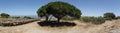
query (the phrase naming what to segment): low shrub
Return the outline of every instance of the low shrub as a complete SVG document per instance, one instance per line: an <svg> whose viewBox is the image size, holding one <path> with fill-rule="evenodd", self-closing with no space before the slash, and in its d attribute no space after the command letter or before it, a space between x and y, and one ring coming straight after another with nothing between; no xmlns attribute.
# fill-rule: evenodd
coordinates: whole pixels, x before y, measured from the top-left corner
<svg viewBox="0 0 120 33"><path fill-rule="evenodd" d="M85 22L91 22L93 20L91 18L93 17L81 17L81 20Z"/></svg>
<svg viewBox="0 0 120 33"><path fill-rule="evenodd" d="M115 17L118 19L120 19L120 16L117 16L119 17Z"/></svg>
<svg viewBox="0 0 120 33"><path fill-rule="evenodd" d="M22 18L18 16L13 16L15 17L10 17L13 18Z"/></svg>
<svg viewBox="0 0 120 33"><path fill-rule="evenodd" d="M99 24L101 24L105 22L105 19L101 17L82 17L81 20L88 23Z"/></svg>
<svg viewBox="0 0 120 33"><path fill-rule="evenodd" d="M74 20L76 19L66 16L61 19L63 20Z"/></svg>
<svg viewBox="0 0 120 33"><path fill-rule="evenodd" d="M93 19L92 23L97 24L101 24L105 22L105 19L101 17L97 17L93 18Z"/></svg>
<svg viewBox="0 0 120 33"><path fill-rule="evenodd" d="M114 20L111 18L105 18L105 20Z"/></svg>
<svg viewBox="0 0 120 33"><path fill-rule="evenodd" d="M30 19L34 19L33 18L26 16L22 17L25 18Z"/></svg>

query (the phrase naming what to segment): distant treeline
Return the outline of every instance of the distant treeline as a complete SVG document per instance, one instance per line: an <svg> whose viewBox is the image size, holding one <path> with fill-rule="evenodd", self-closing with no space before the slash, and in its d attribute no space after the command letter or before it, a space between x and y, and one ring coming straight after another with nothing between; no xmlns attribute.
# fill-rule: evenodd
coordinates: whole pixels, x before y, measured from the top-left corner
<svg viewBox="0 0 120 33"><path fill-rule="evenodd" d="M34 18L27 16L19 17L21 16L10 16L9 14L5 13L1 13L0 16L2 18L25 18L30 19L34 19Z"/></svg>

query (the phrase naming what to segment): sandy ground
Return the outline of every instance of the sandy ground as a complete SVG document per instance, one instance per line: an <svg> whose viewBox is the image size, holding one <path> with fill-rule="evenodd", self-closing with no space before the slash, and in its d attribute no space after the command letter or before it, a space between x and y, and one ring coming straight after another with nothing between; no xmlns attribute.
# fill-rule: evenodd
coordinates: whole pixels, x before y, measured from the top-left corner
<svg viewBox="0 0 120 33"><path fill-rule="evenodd" d="M99 25L89 24L91 23L85 23L75 20L76 21L72 21L74 22L78 25L71 27L65 27L67 26L61 27L42 27L37 24L37 22L40 22L38 21L37 21L30 23L18 26L6 27L4 27L0 26L0 33L120 33L120 20L107 21L103 24Z"/></svg>

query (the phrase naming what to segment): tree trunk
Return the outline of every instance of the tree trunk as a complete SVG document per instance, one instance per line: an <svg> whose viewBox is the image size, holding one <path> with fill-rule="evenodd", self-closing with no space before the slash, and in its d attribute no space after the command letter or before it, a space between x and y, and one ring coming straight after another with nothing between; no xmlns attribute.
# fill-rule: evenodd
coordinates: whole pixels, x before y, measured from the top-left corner
<svg viewBox="0 0 120 33"><path fill-rule="evenodd" d="M57 22L60 22L61 17L60 19L59 17Z"/></svg>
<svg viewBox="0 0 120 33"><path fill-rule="evenodd" d="M48 16L46 16L46 21L48 21Z"/></svg>

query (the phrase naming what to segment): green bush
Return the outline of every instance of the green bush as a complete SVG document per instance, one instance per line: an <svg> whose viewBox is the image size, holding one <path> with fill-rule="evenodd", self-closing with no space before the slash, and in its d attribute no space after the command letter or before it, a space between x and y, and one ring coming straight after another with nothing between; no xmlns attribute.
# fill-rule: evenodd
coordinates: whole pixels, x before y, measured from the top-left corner
<svg viewBox="0 0 120 33"><path fill-rule="evenodd" d="M81 20L88 23L99 24L101 24L105 22L105 19L101 17L82 17Z"/></svg>
<svg viewBox="0 0 120 33"><path fill-rule="evenodd" d="M9 18L10 15L6 13L1 13L0 16L3 18Z"/></svg>
<svg viewBox="0 0 120 33"><path fill-rule="evenodd" d="M106 12L108 13L104 13L103 17L107 20L109 20L116 19L116 15L114 13Z"/></svg>
<svg viewBox="0 0 120 33"><path fill-rule="evenodd" d="M105 18L105 20L114 20L111 18Z"/></svg>
<svg viewBox="0 0 120 33"><path fill-rule="evenodd" d="M61 19L64 20L74 20L76 19L66 16L65 16Z"/></svg>
<svg viewBox="0 0 120 33"><path fill-rule="evenodd" d="M10 17L13 18L22 18L18 16L12 16L14 17Z"/></svg>
<svg viewBox="0 0 120 33"><path fill-rule="evenodd" d="M91 22L93 20L91 18L93 17L81 17L81 20L85 22Z"/></svg>
<svg viewBox="0 0 120 33"><path fill-rule="evenodd" d="M93 18L93 19L92 23L97 24L101 24L105 22L105 19L101 17L97 17Z"/></svg>
<svg viewBox="0 0 120 33"><path fill-rule="evenodd" d="M34 19L33 18L26 16L22 17L25 18L30 19Z"/></svg>
<svg viewBox="0 0 120 33"><path fill-rule="evenodd" d="M120 16L115 17L118 19L120 19Z"/></svg>

